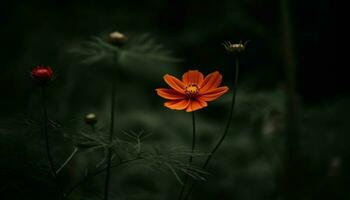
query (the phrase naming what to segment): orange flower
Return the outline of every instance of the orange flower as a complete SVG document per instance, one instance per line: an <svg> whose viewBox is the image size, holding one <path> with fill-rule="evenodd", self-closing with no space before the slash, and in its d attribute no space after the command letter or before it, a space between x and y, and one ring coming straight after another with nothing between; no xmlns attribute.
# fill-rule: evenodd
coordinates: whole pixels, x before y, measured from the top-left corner
<svg viewBox="0 0 350 200"><path fill-rule="evenodd" d="M181 81L175 77L168 74L167 73L164 77L165 82L172 88L164 88L156 89L157 94L162 97L168 100L168 101L164 103L164 106L174 110L186 110L188 112L196 111L207 106L207 102L215 100L227 92L229 88L225 86L219 87L221 83L222 79L222 75L217 71L211 73L204 78L203 74L197 70L190 70L182 75L182 81Z"/></svg>

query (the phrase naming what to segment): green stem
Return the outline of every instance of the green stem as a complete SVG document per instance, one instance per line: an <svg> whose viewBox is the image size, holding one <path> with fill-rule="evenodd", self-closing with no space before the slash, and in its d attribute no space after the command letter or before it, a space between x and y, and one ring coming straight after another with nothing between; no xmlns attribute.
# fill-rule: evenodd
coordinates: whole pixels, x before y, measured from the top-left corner
<svg viewBox="0 0 350 200"><path fill-rule="evenodd" d="M90 125L92 130L92 134L93 132L95 135L96 131L96 128L94 124L92 124L93 125Z"/></svg>
<svg viewBox="0 0 350 200"><path fill-rule="evenodd" d="M235 102L236 96L238 79L239 69L239 59L237 55L236 59L235 75L233 91L231 103L231 106L229 115L226 126L224 132L222 136L218 142L209 155L206 161L202 167L204 169L206 168L210 161L213 155L218 149L219 148L226 137L230 128L231 123L234 111Z"/></svg>
<svg viewBox="0 0 350 200"><path fill-rule="evenodd" d="M112 83L111 100L110 104L111 102L110 125L109 144L107 155L107 171L105 180L104 199L104 200L108 200L109 196L110 175L111 170L112 152L110 144L111 145L114 133L114 129L115 113L115 108L116 84L116 80L113 76L112 78ZM116 54L114 51L113 56L113 68L116 63Z"/></svg>
<svg viewBox="0 0 350 200"><path fill-rule="evenodd" d="M239 57L237 54L235 61L235 74L233 91L231 103L231 106L227 122L223 135L221 137L218 142L210 153L205 162L202 166L202 169L205 169L209 163L211 159L214 154L219 148L223 142L227 135L230 128L231 123L234 111L235 106L235 102L237 89L238 84L239 66ZM186 195L185 196L184 200L187 200L191 193L195 184L195 182L193 181Z"/></svg>
<svg viewBox="0 0 350 200"><path fill-rule="evenodd" d="M42 101L44 120L43 131L45 136L46 150L49 163L50 167L51 175L53 176L60 193L61 197L63 197L63 191L62 187L61 187L56 173L52 156L49 142L48 127L48 116L46 98L46 94L45 85L43 86L41 86L42 97Z"/></svg>
<svg viewBox="0 0 350 200"><path fill-rule="evenodd" d="M109 187L110 179L111 163L111 151L110 147L109 147L107 155L107 166L106 170L107 170L105 181L104 197L104 200L108 200L109 194L108 196L109 192Z"/></svg>
<svg viewBox="0 0 350 200"><path fill-rule="evenodd" d="M194 153L196 141L196 136L195 119L195 113L193 110L192 115L192 141L191 154L189 158L189 165L191 165L193 158L192 154ZM179 200L181 200L185 191L186 187L188 182L189 176L190 175L186 174L185 179L185 181L181 188L180 194L179 196Z"/></svg>

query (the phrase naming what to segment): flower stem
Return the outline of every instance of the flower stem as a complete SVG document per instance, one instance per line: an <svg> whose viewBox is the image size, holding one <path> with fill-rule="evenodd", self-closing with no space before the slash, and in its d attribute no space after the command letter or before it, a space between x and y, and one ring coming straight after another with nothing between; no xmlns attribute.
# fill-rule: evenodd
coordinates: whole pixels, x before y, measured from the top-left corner
<svg viewBox="0 0 350 200"><path fill-rule="evenodd" d="M235 103L237 88L238 79L239 69L239 59L237 55L236 59L235 64L236 62L235 69L235 75L233 91L231 103L231 106L229 115L226 126L224 132L222 136L218 142L209 155L206 161L202 167L204 169L206 168L210 161L213 155L218 149L219 148L226 137L228 133L231 123L234 111Z"/></svg>
<svg viewBox="0 0 350 200"><path fill-rule="evenodd" d="M95 125L91 125L92 133L96 134L94 133L96 133L96 129Z"/></svg>
<svg viewBox="0 0 350 200"><path fill-rule="evenodd" d="M193 110L192 115L192 141L191 154L189 158L189 165L191 165L193 158L192 154L194 153L196 141L196 136L195 119L195 113ZM179 196L179 200L181 200L183 196L188 182L189 176L190 175L186 174L185 179L185 181L181 188L180 194Z"/></svg>
<svg viewBox="0 0 350 200"><path fill-rule="evenodd" d="M107 155L107 165L106 172L107 170L105 181L104 197L104 200L108 200L109 188L110 179L111 163L111 151L110 147L109 147Z"/></svg>
<svg viewBox="0 0 350 200"><path fill-rule="evenodd" d="M235 77L233 82L234 82L232 98L231 102L231 106L227 122L223 135L221 137L218 142L210 153L205 162L202 166L202 169L205 169L209 163L211 159L214 154L219 148L223 142L227 135L230 128L231 123L234 111L235 106L235 102L237 89L238 84L239 66L239 57L240 56L236 55L235 64L235 72L234 77ZM184 200L187 200L191 193L194 186L195 182L193 181L186 195L185 196Z"/></svg>
<svg viewBox="0 0 350 200"><path fill-rule="evenodd" d="M115 114L116 88L116 80L113 76L112 81L111 100L110 104L111 102L110 124L109 143L109 145L107 155L107 166L106 170L107 170L105 181L104 198L104 200L108 200L109 196L110 175L111 170L112 152L110 144L111 145L114 133L114 128ZM116 63L116 58L117 56L115 51L113 54L113 67Z"/></svg>
<svg viewBox="0 0 350 200"><path fill-rule="evenodd" d="M60 197L63 197L63 190L61 186L57 177L57 176L54 165L49 142L48 127L48 116L46 98L46 94L45 85L44 85L42 86L41 87L42 98L43 114L44 118L43 131L45 136L46 150L49 163L50 167L51 174L53 177L55 181L60 193Z"/></svg>

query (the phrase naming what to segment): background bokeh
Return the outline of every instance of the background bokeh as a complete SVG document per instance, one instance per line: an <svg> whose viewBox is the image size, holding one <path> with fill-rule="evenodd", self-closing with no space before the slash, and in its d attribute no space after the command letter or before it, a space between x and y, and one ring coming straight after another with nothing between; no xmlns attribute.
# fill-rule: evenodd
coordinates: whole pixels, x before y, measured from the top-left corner
<svg viewBox="0 0 350 200"><path fill-rule="evenodd" d="M0 7L1 40L0 108L0 199L55 199L55 185L47 174L46 156L40 126L41 108L40 89L31 81L30 69L38 64L51 65L57 74L48 91L49 116L53 123L51 134L56 162L61 163L74 147L69 138L73 131L89 130L82 120L86 113L94 112L99 116L98 128L107 131L108 123L110 82L112 78L118 78L117 128L124 130L143 131L152 134L143 145L164 150L181 147L190 147L191 133L191 114L169 110L163 106L163 99L157 96L153 89L166 86L161 77L167 72L179 77L189 69L198 69L205 74L218 70L223 74L223 83L231 88L234 70L234 58L223 49L223 41L249 41L246 51L242 55L235 117L228 137L209 165L207 180L196 185L191 199L238 199L242 200L287 199L283 188L288 172L284 171L288 106L287 80L283 68L290 61L285 59L285 29L283 17L286 13L281 11L281 1L269 0L230 0L212 1L208 0L88 1L3 1ZM342 68L336 62L337 42L334 3L329 0L289 1L290 20L288 24L295 55L295 73L299 128L299 166L297 173L301 180L299 190L299 199L319 199L326 196L330 199L346 198L344 165L349 155L345 148L349 145L348 101L349 94L337 73ZM123 32L132 38L146 34L164 47L162 51L172 51L172 62L145 63L141 60L118 66L118 75L111 76L108 62L81 63L82 59L70 52L94 36L99 36L115 30ZM147 199L152 200L177 199L180 185L169 170L152 169L139 163L113 171L112 189L113 199ZM198 149L202 152L209 152L222 133L228 113L231 92L197 113ZM85 169L103 155L98 154L80 154L68 167L60 179L68 186L83 176ZM76 191L70 199L100 199L103 186L103 175L90 181ZM200 164L204 158L196 158L195 163Z"/></svg>

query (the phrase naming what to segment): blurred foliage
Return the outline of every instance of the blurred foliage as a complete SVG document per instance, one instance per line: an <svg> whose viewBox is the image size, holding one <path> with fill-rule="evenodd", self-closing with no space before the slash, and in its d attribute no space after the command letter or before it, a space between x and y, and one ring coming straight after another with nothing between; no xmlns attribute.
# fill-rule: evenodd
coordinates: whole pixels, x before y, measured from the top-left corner
<svg viewBox="0 0 350 200"><path fill-rule="evenodd" d="M38 64L51 64L57 76L48 89L48 99L50 122L50 133L56 166L61 165L71 153L78 142L87 142L101 148L93 151L80 151L60 174L60 180L67 188L95 169L104 166L104 143L100 135L92 134L91 128L82 121L86 113L94 112L100 117L95 129L103 135L109 124L109 110L110 80L116 77L118 81L116 126L118 130L116 142L123 142L124 146L116 151L123 151L123 159L134 158L141 154L149 160L121 166L112 170L112 199L160 200L177 198L184 170L193 170L197 178L207 180L198 182L194 190L192 199L238 199L243 200L282 199L281 177L284 152L284 133L286 121L284 79L282 75L279 23L279 1L255 0L236 1L231 0L215 1L153 0L134 3L129 1L81 2L77 1L43 2L35 0L26 2L5 1L1 7L0 20L2 24L1 41L6 48L1 49L2 70L0 76L1 103L0 126L0 199L51 199L56 194L55 183L49 175L41 124L40 90L31 82L29 72L32 67ZM344 164L349 157L349 124L347 120L349 98L342 86L336 87L332 76L337 67L332 53L323 49L334 49L336 41L324 43L334 38L335 25L330 22L332 6L328 0L290 1L294 22L298 61L298 84L301 130L301 148L303 163L303 199L320 199L326 197L330 199L346 199L344 190L345 172ZM199 69L206 74L217 69L224 74L224 84L232 88L233 59L225 51L221 43L227 40L231 41L250 40L241 61L241 72L235 116L229 136L213 159L206 173L197 168L222 134L228 110L231 92L197 113L198 147L193 167L185 166L189 152L191 133L191 117L188 113L169 110L162 105L163 100L156 96L154 89L165 86L161 77L166 73L178 76L188 69ZM104 175L91 178L71 195L71 199L100 199L104 181ZM116 30L126 32L130 39L129 43L121 49L105 44L103 34ZM117 75L110 72L111 60L110 49L121 52ZM141 146L138 142L139 133L148 133Z"/></svg>

